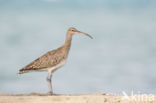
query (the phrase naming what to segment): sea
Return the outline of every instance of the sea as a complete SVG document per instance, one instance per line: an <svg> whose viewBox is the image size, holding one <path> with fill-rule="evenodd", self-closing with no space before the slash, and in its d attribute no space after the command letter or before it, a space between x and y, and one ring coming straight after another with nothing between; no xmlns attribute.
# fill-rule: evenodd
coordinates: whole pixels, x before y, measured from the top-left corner
<svg viewBox="0 0 156 103"><path fill-rule="evenodd" d="M74 7L74 6L55 7L45 6L46 4L35 6L32 2L31 7L26 6L17 4L11 5L9 2L0 7L0 93L10 93L14 94L19 93L28 93L37 92L44 93L48 92L48 86L46 80L47 72L35 72L23 74L17 74L20 69L45 53L61 46L65 40L66 32L69 27L74 27L83 32L90 34L93 38L93 40L83 35L77 34L73 35L72 44L67 62L65 65L54 73L52 79L53 91L57 94L76 94L99 93L121 94L124 92L128 94L134 93L137 94L156 94L156 19L156 7L150 5L148 6L122 6L121 8L117 7L96 7L92 6L87 8L83 5ZM54 0L47 0L47 2L57 2Z"/></svg>

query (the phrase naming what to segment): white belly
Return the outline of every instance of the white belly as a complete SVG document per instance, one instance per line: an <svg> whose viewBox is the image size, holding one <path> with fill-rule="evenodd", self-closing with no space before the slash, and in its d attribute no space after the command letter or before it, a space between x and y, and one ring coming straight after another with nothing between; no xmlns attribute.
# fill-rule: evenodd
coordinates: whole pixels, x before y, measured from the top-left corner
<svg viewBox="0 0 156 103"><path fill-rule="evenodd" d="M48 72L51 73L55 72L56 70L63 66L64 66L64 65L66 62L66 60L63 60L63 61L56 65L56 66L49 68L48 67Z"/></svg>

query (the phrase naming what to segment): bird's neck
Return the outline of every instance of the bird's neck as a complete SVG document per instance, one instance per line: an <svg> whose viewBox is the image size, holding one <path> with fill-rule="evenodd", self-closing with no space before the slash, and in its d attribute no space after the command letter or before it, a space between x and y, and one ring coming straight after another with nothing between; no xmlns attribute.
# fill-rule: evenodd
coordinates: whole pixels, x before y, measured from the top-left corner
<svg viewBox="0 0 156 103"><path fill-rule="evenodd" d="M72 39L72 34L71 34L67 32L66 37L65 43L64 44L65 46L69 46L70 48Z"/></svg>
<svg viewBox="0 0 156 103"><path fill-rule="evenodd" d="M72 38L72 34L71 34L67 32L66 37L66 39L64 45L65 49L69 52L71 45Z"/></svg>

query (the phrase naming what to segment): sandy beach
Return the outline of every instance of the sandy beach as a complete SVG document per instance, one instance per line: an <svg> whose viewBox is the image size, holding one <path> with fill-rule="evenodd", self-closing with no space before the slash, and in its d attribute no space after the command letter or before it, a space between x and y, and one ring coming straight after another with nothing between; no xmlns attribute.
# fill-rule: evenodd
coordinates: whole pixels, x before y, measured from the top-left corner
<svg viewBox="0 0 156 103"><path fill-rule="evenodd" d="M63 95L59 94L51 96L44 94L33 93L29 94L0 94L0 103L156 103L156 99L155 101L156 96L146 95L148 96L142 95L135 95L135 97L131 96L125 97L126 96L115 95L111 95L102 93L88 94L70 95Z"/></svg>

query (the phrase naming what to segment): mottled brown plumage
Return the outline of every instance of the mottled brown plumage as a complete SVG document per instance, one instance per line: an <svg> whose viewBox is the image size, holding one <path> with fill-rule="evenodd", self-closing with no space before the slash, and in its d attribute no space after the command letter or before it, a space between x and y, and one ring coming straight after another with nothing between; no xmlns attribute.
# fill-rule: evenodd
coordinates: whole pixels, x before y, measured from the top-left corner
<svg viewBox="0 0 156 103"><path fill-rule="evenodd" d="M70 49L68 48L63 46L59 48L58 49L47 52L47 53L40 57L35 60L20 70L19 74L30 72L40 71L44 71L48 68L53 67L60 63L62 60L66 60L68 53L66 53L70 50L64 50L66 49Z"/></svg>
<svg viewBox="0 0 156 103"><path fill-rule="evenodd" d="M54 72L55 71L64 65L67 59L71 44L73 34L80 33L78 34L83 34L90 37L91 39L92 37L90 35L79 31L76 29L72 27L70 28L69 28L66 35L66 39L64 45L59 48L55 50L50 51L45 54L32 62L31 63L27 65L23 68L19 70L19 74L21 74L31 72L44 71L48 71L48 75L47 79L49 88L50 90L50 94L54 93L52 91L51 79L52 75Z"/></svg>

